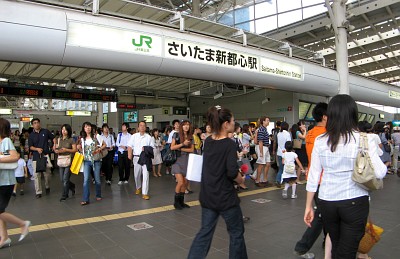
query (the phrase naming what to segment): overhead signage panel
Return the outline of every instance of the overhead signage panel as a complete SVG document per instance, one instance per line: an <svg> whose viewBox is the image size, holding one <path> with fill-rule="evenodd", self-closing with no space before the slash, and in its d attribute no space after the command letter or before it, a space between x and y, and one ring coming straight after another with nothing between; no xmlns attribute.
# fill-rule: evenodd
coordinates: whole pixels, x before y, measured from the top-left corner
<svg viewBox="0 0 400 259"><path fill-rule="evenodd" d="M393 91L389 91L389 97L392 98L396 99L400 99L400 92Z"/></svg>
<svg viewBox="0 0 400 259"><path fill-rule="evenodd" d="M66 115L69 116L91 116L91 112L89 111L66 111Z"/></svg>
<svg viewBox="0 0 400 259"><path fill-rule="evenodd" d="M231 68L240 69L257 72L259 71L259 61L258 57L235 51L222 48L216 46L206 45L198 43L181 40L170 38L165 38L164 48L165 46L165 57L173 59L178 59L182 60L226 67Z"/></svg>
<svg viewBox="0 0 400 259"><path fill-rule="evenodd" d="M69 21L68 26L67 45L71 45L92 48L97 49L110 50L120 52L157 56L161 57L162 53L162 37L152 34L135 31L121 29L102 26Z"/></svg>
<svg viewBox="0 0 400 259"><path fill-rule="evenodd" d="M0 108L0 114L3 115L11 115L12 113L12 109L2 108Z"/></svg>
<svg viewBox="0 0 400 259"><path fill-rule="evenodd" d="M268 74L274 76L278 76L287 78L292 79L304 81L304 73L303 68L302 66L284 62L271 59L264 58L260 58L260 72Z"/></svg>
<svg viewBox="0 0 400 259"><path fill-rule="evenodd" d="M82 89L74 89L71 91L64 90L66 89L62 87L54 87L39 85L27 84L12 82L0 82L0 94L4 95L29 97L36 98L62 99L73 100L82 100L106 102L114 102L118 100L116 92L106 91L102 91Z"/></svg>

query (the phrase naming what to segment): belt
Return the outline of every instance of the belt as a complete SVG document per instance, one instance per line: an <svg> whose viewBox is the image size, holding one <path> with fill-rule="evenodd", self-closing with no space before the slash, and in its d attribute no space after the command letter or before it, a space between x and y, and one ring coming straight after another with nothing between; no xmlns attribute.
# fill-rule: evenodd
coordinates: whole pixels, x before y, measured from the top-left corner
<svg viewBox="0 0 400 259"><path fill-rule="evenodd" d="M262 145L265 147L269 147L271 145L269 144L267 145Z"/></svg>

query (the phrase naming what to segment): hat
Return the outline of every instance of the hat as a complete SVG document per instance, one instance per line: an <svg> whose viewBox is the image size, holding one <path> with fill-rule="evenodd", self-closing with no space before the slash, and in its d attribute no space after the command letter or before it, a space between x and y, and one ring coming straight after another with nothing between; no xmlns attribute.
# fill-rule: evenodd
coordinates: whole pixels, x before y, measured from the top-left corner
<svg viewBox="0 0 400 259"><path fill-rule="evenodd" d="M384 128L390 128L388 127L390 126L386 125L382 128L386 129Z"/></svg>
<svg viewBox="0 0 400 259"><path fill-rule="evenodd" d="M400 131L400 127L397 126L392 129L395 131Z"/></svg>

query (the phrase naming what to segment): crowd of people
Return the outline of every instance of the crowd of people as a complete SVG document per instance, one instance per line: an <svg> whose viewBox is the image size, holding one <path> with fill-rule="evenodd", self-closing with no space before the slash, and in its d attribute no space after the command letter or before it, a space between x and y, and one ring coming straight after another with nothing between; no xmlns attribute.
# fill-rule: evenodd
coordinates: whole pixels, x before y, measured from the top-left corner
<svg viewBox="0 0 400 259"><path fill-rule="evenodd" d="M351 173L356 155L360 132L367 132L371 156L380 158L380 162L384 164L376 174L380 177L398 171L397 163L399 154L400 130L390 123L378 122L373 126L366 121L358 122L357 106L350 96L338 95L328 104L318 103L313 110L314 123L308 125L302 120L291 126L286 122L276 122L273 131L267 132L270 120L267 116L261 116L257 124L253 123L241 125L235 122L232 112L220 106L212 107L207 111L207 124L203 127L194 126L189 120L175 120L164 129L149 129L144 121L138 123L137 129L130 128L128 123L122 123L120 133L115 133L106 123L99 127L89 122L83 123L80 134L76 135L69 124L62 125L59 131L53 133L41 127L39 118L32 119L30 129L11 133L6 120L0 119L1 138L10 140L2 142L2 152L9 152L12 156L0 160L18 161L18 166L7 179L0 178L0 185L12 186L1 194L0 222L9 222L19 225L22 230L21 239L27 235L30 223L11 216L4 212L10 196L16 196L18 186L20 195L24 195L23 183L29 174L34 181L36 198L41 198L43 193L42 180L43 175L45 194L50 194L51 171L58 167L62 189L59 202L63 202L76 192L76 185L70 181L71 173L70 166L77 151L83 155L83 181L81 206L90 205L91 182L95 185L95 201L102 201L101 175L104 175L105 185L112 185L114 166L118 167L118 185L128 184L132 166L136 193L146 200L150 199L149 181L151 175L155 178L173 174L175 182L173 205L177 211L191 207L183 201L186 193L191 193L190 182L186 179L189 153L203 155L203 163L200 201L202 208L202 226L190 249L189 258L205 258L210 246L215 225L219 215L225 219L231 239L230 252L234 258L247 258L243 226L244 218L240 209L237 191L246 190L246 177L253 180L255 186L261 188L275 186L282 189L282 198L287 200L290 186L292 200L297 198L296 185L307 182L307 200L304 220L308 227L302 238L296 244L295 253L303 258L312 258L309 251L323 229L325 234L326 258L355 258L358 244L363 234L369 210L368 193L351 180ZM5 223L0 225L1 247L11 243L4 231ZM174 163L165 163L162 157L169 151L174 151L177 159ZM249 178L245 176L238 164L248 163L251 173ZM348 213L358 210L350 219L340 216L342 210ZM277 172L275 177L268 177L271 167ZM307 181L301 181L302 176L308 177ZM316 211L312 203L313 199L316 204ZM165 172L160 169L164 163Z"/></svg>

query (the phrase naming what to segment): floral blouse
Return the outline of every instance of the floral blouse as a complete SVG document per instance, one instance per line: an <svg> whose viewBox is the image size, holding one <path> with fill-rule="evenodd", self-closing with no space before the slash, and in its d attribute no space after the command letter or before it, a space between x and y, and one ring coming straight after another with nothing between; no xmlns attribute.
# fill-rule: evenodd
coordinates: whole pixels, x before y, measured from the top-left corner
<svg viewBox="0 0 400 259"><path fill-rule="evenodd" d="M97 140L96 138L94 142L92 138L92 140L86 140L82 139L83 145L82 144L84 159L84 161L91 161L92 163L95 161L96 161L93 153L96 149L97 144L98 144Z"/></svg>

